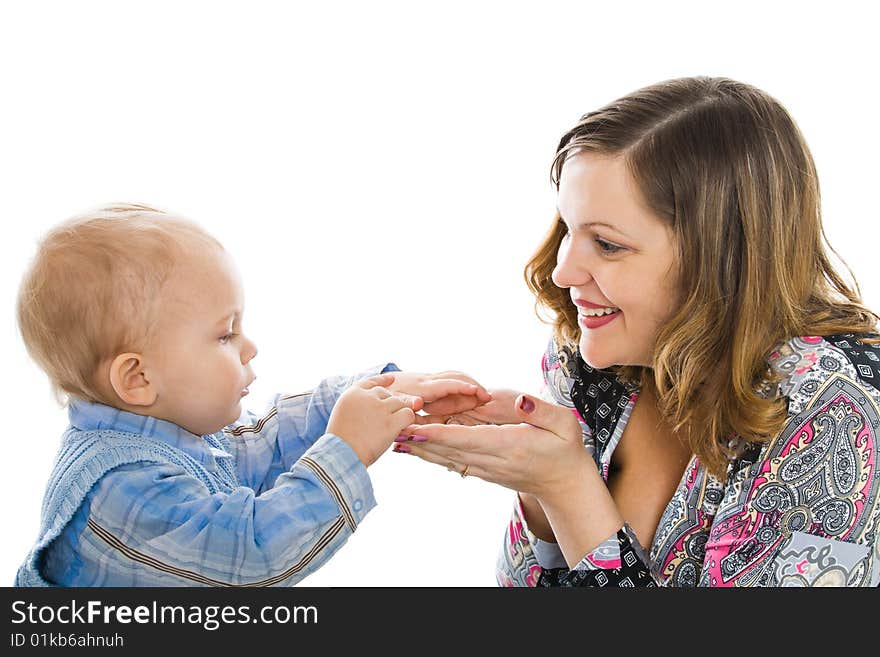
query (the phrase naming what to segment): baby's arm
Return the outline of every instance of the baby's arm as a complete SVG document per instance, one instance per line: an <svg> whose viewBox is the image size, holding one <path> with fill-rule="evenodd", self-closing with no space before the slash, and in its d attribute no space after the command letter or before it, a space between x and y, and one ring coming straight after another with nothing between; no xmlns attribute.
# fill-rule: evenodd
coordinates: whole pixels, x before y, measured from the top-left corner
<svg viewBox="0 0 880 657"><path fill-rule="evenodd" d="M297 455L290 467L272 479L271 488L260 494L237 477L233 455L217 447L228 447L232 435L206 437L211 447L209 461L199 459L208 473L197 476L178 465L142 463L115 468L98 482L65 532L62 542L73 549L55 550L46 574L54 582L73 586L214 585L291 585L319 567L343 544L375 502L366 468L413 419L413 398L391 395L382 387L393 380L392 373L355 382L339 396L329 420L330 429L309 445L308 435L295 446L284 429L283 402L259 422L249 426L236 454L247 463L280 461L285 444ZM291 398L293 402L309 397L304 413L326 428L329 422L321 416L319 399L336 397L335 388L324 383L316 395Z"/></svg>
<svg viewBox="0 0 880 657"><path fill-rule="evenodd" d="M334 448L335 437L315 452L310 452L279 479L273 489L257 497L252 489L242 486L212 493L202 481L175 465L142 463L119 467L104 476L89 495L79 515L81 531L72 544L76 548L71 560L54 578L63 585L88 586L292 585L321 566L340 548L375 502L365 471L350 450Z"/></svg>
<svg viewBox="0 0 880 657"><path fill-rule="evenodd" d="M349 377L338 376L325 379L311 391L290 395L277 395L271 408L261 416L250 413L245 414L236 424L226 428L223 432L230 451L235 455L237 474L241 483L252 488L259 494L273 487L278 476L287 471L314 445L322 454L328 420L339 397L355 382L381 373L398 371L398 367L391 362ZM330 441L338 449L344 449L346 445L339 446L335 441Z"/></svg>
<svg viewBox="0 0 880 657"><path fill-rule="evenodd" d="M460 372L449 371L432 374L401 372L394 363L388 363L349 377L338 376L325 379L313 390L301 394L276 396L273 406L261 417L249 412L234 425L223 430L231 451L236 455L236 466L241 483L249 486L259 493L271 488L279 475L289 470L309 447L321 442L327 433L327 424L340 396L355 383L382 373L393 372L396 378L387 388L396 394L418 395L435 408L445 405L453 411L467 410L491 400L491 395L481 386ZM344 435L345 440L353 440L356 436Z"/></svg>

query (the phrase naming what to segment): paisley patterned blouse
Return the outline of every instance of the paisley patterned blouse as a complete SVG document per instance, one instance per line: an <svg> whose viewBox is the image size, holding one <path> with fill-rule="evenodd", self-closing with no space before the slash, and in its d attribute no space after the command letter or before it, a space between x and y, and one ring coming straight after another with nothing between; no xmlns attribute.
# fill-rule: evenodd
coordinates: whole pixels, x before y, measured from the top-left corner
<svg viewBox="0 0 880 657"><path fill-rule="evenodd" d="M777 391L788 400L788 423L772 441L753 445L729 465L726 485L708 473L696 457L692 458L663 514L648 551L627 524L581 560L574 569L568 569L557 545L540 541L529 531L518 503L509 522L498 563L497 582L506 586L879 586L880 576L880 346L859 341L868 335L845 334L822 337L796 337L780 344L771 352L768 363L784 376ZM603 477L607 480L610 464L639 392L638 386L623 383L609 371L590 368L579 355L552 343L541 362L547 391L554 402L571 408L581 422L585 446L593 455Z"/></svg>

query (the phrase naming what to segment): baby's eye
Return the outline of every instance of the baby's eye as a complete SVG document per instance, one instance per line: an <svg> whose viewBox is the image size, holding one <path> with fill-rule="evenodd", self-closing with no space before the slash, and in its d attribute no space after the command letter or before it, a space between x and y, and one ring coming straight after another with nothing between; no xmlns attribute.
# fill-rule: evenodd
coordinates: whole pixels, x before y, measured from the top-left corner
<svg viewBox="0 0 880 657"><path fill-rule="evenodd" d="M225 344L230 340L238 334L234 333L228 333L218 338L221 343L221 344Z"/></svg>
<svg viewBox="0 0 880 657"><path fill-rule="evenodd" d="M621 247L606 241L600 238L596 237L595 241L598 246L603 254L608 255L618 252L623 250L623 247Z"/></svg>

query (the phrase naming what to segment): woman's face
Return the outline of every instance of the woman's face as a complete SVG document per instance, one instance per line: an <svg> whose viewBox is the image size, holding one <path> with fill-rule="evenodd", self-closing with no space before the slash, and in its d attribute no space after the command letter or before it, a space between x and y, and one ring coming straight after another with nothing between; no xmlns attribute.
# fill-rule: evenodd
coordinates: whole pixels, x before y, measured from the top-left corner
<svg viewBox="0 0 880 657"><path fill-rule="evenodd" d="M568 230L560 245L552 280L558 287L569 289L572 302L577 307L580 332L579 348L583 359L591 366L603 369L613 365L651 365L656 336L660 327L675 311L679 302L679 285L671 228L647 208L622 158L581 152L567 159L562 169L558 197L558 211Z"/></svg>

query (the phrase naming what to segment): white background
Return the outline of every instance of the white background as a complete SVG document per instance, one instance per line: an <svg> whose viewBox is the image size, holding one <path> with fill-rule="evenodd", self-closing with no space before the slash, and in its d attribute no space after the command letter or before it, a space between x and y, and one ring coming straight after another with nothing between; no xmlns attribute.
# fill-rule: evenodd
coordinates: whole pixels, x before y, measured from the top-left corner
<svg viewBox="0 0 880 657"><path fill-rule="evenodd" d="M559 136L583 114L648 83L685 75L724 75L760 86L784 102L800 125L818 163L828 238L856 273L868 306L880 308L877 238L878 111L876 18L863 14L869 3L835 3L832 14L804 2L690 3L627 3L619 10L594 2L274 2L30 2L5 2L0 9L0 215L4 231L0 307L5 418L0 478L4 536L0 544L0 583L10 583L37 532L42 491L67 414L50 397L48 382L26 355L13 319L16 288L37 240L50 225L101 203L126 200L153 203L197 220L218 237L239 261L247 296L246 327L260 348L249 407L259 411L274 392L306 390L327 375L353 372L388 359L414 371L460 368L489 385L537 391L540 356L549 333L533 312L521 269L550 223L554 202L548 171ZM512 492L391 452L369 469L379 504L340 552L303 583L324 586L493 586L494 562L512 502Z"/></svg>

